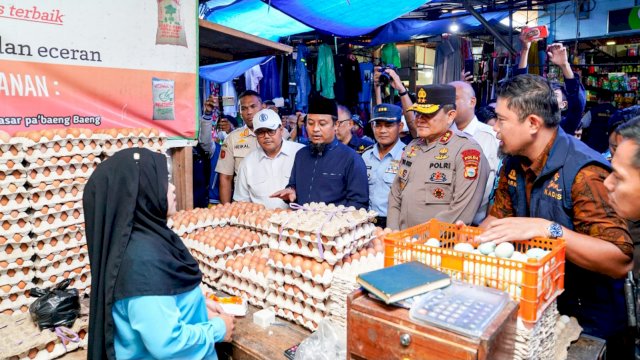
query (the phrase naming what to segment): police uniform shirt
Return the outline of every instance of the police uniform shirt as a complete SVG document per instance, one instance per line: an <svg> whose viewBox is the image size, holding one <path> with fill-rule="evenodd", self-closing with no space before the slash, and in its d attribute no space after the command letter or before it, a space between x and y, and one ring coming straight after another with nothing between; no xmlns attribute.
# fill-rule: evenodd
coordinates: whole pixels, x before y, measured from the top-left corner
<svg viewBox="0 0 640 360"><path fill-rule="evenodd" d="M233 201L242 201L262 204L271 209L278 208L288 208L288 205L282 200L278 198L270 198L272 194L284 188L288 185L296 153L305 145L289 141L284 140L279 153L273 158L268 157L262 148L260 147L252 152L241 162L238 173L236 185L233 197Z"/></svg>
<svg viewBox="0 0 640 360"><path fill-rule="evenodd" d="M484 196L480 207L473 220L473 224L480 224L486 217L489 204L490 196L496 177L500 161L498 154L499 150L499 141L494 130L488 125L481 122L475 116L472 120L462 132L466 133L472 136L475 141L480 145L482 151L488 162L489 168L489 177L484 192ZM458 130L455 123L453 123L451 129Z"/></svg>
<svg viewBox="0 0 640 360"><path fill-rule="evenodd" d="M366 165L369 188L370 210L376 211L380 217L387 217L388 198L390 190L399 168L400 161L405 144L398 140L388 153L387 152L381 160L377 144L371 147L363 153L362 157Z"/></svg>
<svg viewBox="0 0 640 360"><path fill-rule="evenodd" d="M358 154L362 154L369 146L374 145L372 144L374 143L367 139L361 138L353 134L347 146L349 147L358 153Z"/></svg>
<svg viewBox="0 0 640 360"><path fill-rule="evenodd" d="M259 147L255 134L246 125L233 131L229 134L222 145L217 165L215 171L221 174L228 175L237 175L240 163L247 155Z"/></svg>
<svg viewBox="0 0 640 360"><path fill-rule="evenodd" d="M390 191L387 221L387 225L392 229L403 229L423 223L433 218L450 223L460 220L468 224L472 221L482 201L489 173L489 167L478 143L467 134L457 131L449 130L439 139L429 144L423 139L416 139L406 146L400 162L400 168Z"/></svg>

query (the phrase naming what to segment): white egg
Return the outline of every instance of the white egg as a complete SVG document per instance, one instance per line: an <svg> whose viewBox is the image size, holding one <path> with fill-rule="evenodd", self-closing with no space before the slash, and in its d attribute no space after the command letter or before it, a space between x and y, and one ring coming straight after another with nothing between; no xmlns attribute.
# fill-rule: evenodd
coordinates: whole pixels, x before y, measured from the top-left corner
<svg viewBox="0 0 640 360"><path fill-rule="evenodd" d="M440 241L438 239L434 238L430 238L426 241L425 245L430 246L436 247L440 247L441 245Z"/></svg>
<svg viewBox="0 0 640 360"><path fill-rule="evenodd" d="M453 250L457 251L470 253L473 252L474 248L470 243L459 243L454 246Z"/></svg>
<svg viewBox="0 0 640 360"><path fill-rule="evenodd" d="M527 249L526 255L528 258L532 258L538 260L539 260L545 256L547 252L545 250L538 248L532 248L528 250Z"/></svg>
<svg viewBox="0 0 640 360"><path fill-rule="evenodd" d="M511 260L519 261L523 262L527 262L528 258L525 254L521 253L522 252L515 251L511 257Z"/></svg>
<svg viewBox="0 0 640 360"><path fill-rule="evenodd" d="M484 255L487 255L494 251L496 247L496 244L492 242L486 242L488 243L483 243L478 246L478 250Z"/></svg>
<svg viewBox="0 0 640 360"><path fill-rule="evenodd" d="M508 242L503 242L496 246L495 251L495 255L500 258L510 258L513 254L515 249L514 248L513 244L512 244Z"/></svg>

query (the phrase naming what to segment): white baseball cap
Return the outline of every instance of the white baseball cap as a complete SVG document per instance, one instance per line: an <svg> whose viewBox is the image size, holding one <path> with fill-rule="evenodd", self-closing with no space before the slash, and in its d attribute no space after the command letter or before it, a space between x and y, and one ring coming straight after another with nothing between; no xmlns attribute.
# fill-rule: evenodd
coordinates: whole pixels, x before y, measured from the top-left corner
<svg viewBox="0 0 640 360"><path fill-rule="evenodd" d="M253 120L254 131L259 129L264 128L272 130L276 130L282 124L280 118L277 113L272 110L268 109L263 109L258 112L254 115Z"/></svg>

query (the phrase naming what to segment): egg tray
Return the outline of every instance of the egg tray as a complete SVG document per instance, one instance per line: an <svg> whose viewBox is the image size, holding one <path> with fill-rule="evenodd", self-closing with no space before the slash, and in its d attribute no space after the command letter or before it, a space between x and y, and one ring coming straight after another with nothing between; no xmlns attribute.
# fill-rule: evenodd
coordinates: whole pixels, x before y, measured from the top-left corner
<svg viewBox="0 0 640 360"><path fill-rule="evenodd" d="M370 222L374 220L377 213L362 209L356 210L352 206L348 209L341 205L337 207L331 204L320 210L299 210L291 212L283 212L274 214L268 219L271 224L270 231L277 232L289 229L311 233L320 231L321 235L332 237L338 236L356 226ZM305 208L311 204L306 204Z"/></svg>
<svg viewBox="0 0 640 360"><path fill-rule="evenodd" d="M50 215L77 209L83 213L83 206L81 198L77 200L72 200L62 203L52 203L42 206L38 208L33 207L31 212L32 218L45 218Z"/></svg>
<svg viewBox="0 0 640 360"><path fill-rule="evenodd" d="M282 318L300 325L304 327L313 332L318 329L318 325L315 321L306 319L303 315L294 313L290 310L286 309L277 309L273 306L267 307L276 313L276 315Z"/></svg>
<svg viewBox="0 0 640 360"><path fill-rule="evenodd" d="M23 234L32 231L33 227L28 218L23 219L9 220L0 220L0 231L3 236L10 236L17 233Z"/></svg>
<svg viewBox="0 0 640 360"><path fill-rule="evenodd" d="M37 186L42 182L49 184L57 180L66 180L73 179L78 177L89 178L97 166L95 162L93 165L89 164L84 164L80 166L76 167L76 165L69 165L45 167L30 170L27 175L26 182L32 186Z"/></svg>
<svg viewBox="0 0 640 360"><path fill-rule="evenodd" d="M4 298L16 293L22 293L26 291L31 290L34 286L33 282L30 280L28 281L21 281L16 284L6 284L0 287L0 298Z"/></svg>
<svg viewBox="0 0 640 360"><path fill-rule="evenodd" d="M219 283L218 289L228 294L241 297L245 300L250 304L259 308L265 308L266 304L262 298L256 297L250 295L245 291L240 290L235 288L220 284Z"/></svg>
<svg viewBox="0 0 640 360"><path fill-rule="evenodd" d="M203 275L203 278L206 277L211 281L219 279L223 274L223 271L214 268L200 262L199 267Z"/></svg>
<svg viewBox="0 0 640 360"><path fill-rule="evenodd" d="M14 162L20 163L24 158L24 149L23 144L21 140L16 138L11 138L9 142L4 142L0 141L0 164L5 163L10 160Z"/></svg>
<svg viewBox="0 0 640 360"><path fill-rule="evenodd" d="M286 274L282 272L278 271L271 272L271 283L275 283L277 285L281 285L286 284L295 286L299 288L306 294L316 299L325 300L329 295L328 290L330 287L330 285L324 285L310 282L310 281L303 278L298 274L292 273Z"/></svg>
<svg viewBox="0 0 640 360"><path fill-rule="evenodd" d="M26 147L32 147L36 145L43 145L52 144L58 142L71 142L76 144L80 141L94 140L99 141L100 137L88 128L72 128L68 129L45 130L30 132L27 133L29 137L25 136L17 136L11 139L16 139L16 141L21 143ZM35 139L38 134L39 136L36 141ZM43 132L51 132L48 134Z"/></svg>
<svg viewBox="0 0 640 360"><path fill-rule="evenodd" d="M36 186L29 189L28 191L33 194L41 191L54 190L58 189L62 187L77 185L86 185L88 178L82 177L74 177L74 178L62 180L55 180L50 183L40 183ZM84 189L84 186L76 186L78 190Z"/></svg>
<svg viewBox="0 0 640 360"><path fill-rule="evenodd" d="M46 231L80 224L84 223L84 215L77 209L72 210L62 211L55 214L50 214L45 217L47 218L40 217L32 220L33 225L32 232L38 235L42 234ZM78 212L74 215L74 212ZM63 221L63 217L66 218ZM47 219L44 222L43 219Z"/></svg>
<svg viewBox="0 0 640 360"><path fill-rule="evenodd" d="M324 260L321 256L316 243L308 242L305 247L300 239L297 243L288 244L287 241L278 241L272 237L269 240L269 246L271 249L286 253L301 255L307 257L313 258L320 262L324 261L332 265L336 264L346 256L354 252L359 250L373 240L373 237L367 238L361 238L353 242L348 246L339 251L334 247L325 247L323 244L323 250Z"/></svg>
<svg viewBox="0 0 640 360"><path fill-rule="evenodd" d="M73 352L79 348L85 348L88 346L86 340L81 340L80 343L71 342L65 345L60 342L51 342L44 347L40 348L35 348L31 349L27 352L16 356L15 360L49 360L56 359L61 357L67 353ZM10 358L13 360L14 358Z"/></svg>
<svg viewBox="0 0 640 360"><path fill-rule="evenodd" d="M37 277L34 280L36 286L42 288L48 288L57 285L61 281L65 279L73 279L80 278L81 276L90 272L90 268L88 264L81 268L74 269L68 272L64 272L61 276L56 275L52 275L49 279L41 279Z"/></svg>
<svg viewBox="0 0 640 360"><path fill-rule="evenodd" d="M302 277L315 283L323 285L328 286L330 285L333 277L333 271L334 265L327 269L324 265L322 274L313 275L311 270L303 271L302 266L293 266L289 263L285 264L281 261L277 261L277 262L273 259L269 259L267 264L273 268L280 271L284 275L292 273L296 275L293 277ZM313 265L318 264L323 265L312 259Z"/></svg>
<svg viewBox="0 0 640 360"><path fill-rule="evenodd" d="M84 254L78 254L76 255L67 257L66 259L53 262L47 265L39 264L35 269L35 277L44 280L48 279L51 276L59 276L63 275L67 272L70 272L75 270L84 268L84 266L89 264L89 257Z"/></svg>
<svg viewBox="0 0 640 360"><path fill-rule="evenodd" d="M18 187L23 186L27 181L27 172L22 165L16 164L13 169L4 169L0 167L0 187L4 188L12 184Z"/></svg>
<svg viewBox="0 0 640 360"><path fill-rule="evenodd" d="M93 155L97 157L101 155L102 151L102 147L96 144L95 149L82 143L72 147L70 151L67 147L63 147L58 151L55 150L56 146L52 147L46 147L44 144L37 147L26 148L25 161L36 164L39 159L49 159L55 157L65 157L78 155L85 156Z"/></svg>
<svg viewBox="0 0 640 360"><path fill-rule="evenodd" d="M32 244L22 243L20 244L7 244L0 246L0 260L5 261L9 261L17 259L30 259L35 253L31 245Z"/></svg>
<svg viewBox="0 0 640 360"><path fill-rule="evenodd" d="M91 284L91 274L90 272L86 272L77 277L73 278L70 283L69 288L74 288L79 290L80 291L84 291L85 294L88 294L90 292Z"/></svg>
<svg viewBox="0 0 640 360"><path fill-rule="evenodd" d="M63 166L73 165L77 168L83 164L91 165L95 163L99 164L101 160L98 156L91 154L85 156L79 155L54 157L45 159L41 158L33 162L28 163L26 168L28 172L42 168L48 167L50 168L54 167Z"/></svg>
<svg viewBox="0 0 640 360"><path fill-rule="evenodd" d="M228 268L224 269L225 275L234 277L248 282L253 283L264 288L267 288L269 281L269 273L258 273L255 269L245 266L241 271L233 270ZM265 270L270 270L266 266Z"/></svg>
<svg viewBox="0 0 640 360"><path fill-rule="evenodd" d="M40 241L66 234L74 234L81 231L84 235L84 228L83 224L76 224L67 227L63 227L47 230L41 233L35 234L34 233L33 242L35 244Z"/></svg>
<svg viewBox="0 0 640 360"><path fill-rule="evenodd" d="M348 296L354 291L360 288L360 284L355 281L350 274L337 273L334 278L331 288L329 288L329 299L330 299L328 307L330 319L346 328L347 314L347 308Z"/></svg>
<svg viewBox="0 0 640 360"><path fill-rule="evenodd" d="M253 281L238 277L232 274L225 273L220 279L219 282L229 287L235 288L246 292L255 297L262 298L266 296L269 291L268 287Z"/></svg>
<svg viewBox="0 0 640 360"><path fill-rule="evenodd" d="M237 250L214 257L209 256L191 248L190 251L196 260L200 261L214 268L222 270L226 269L225 264L230 258L234 258L239 255L249 252L267 248L263 245L258 245Z"/></svg>
<svg viewBox="0 0 640 360"><path fill-rule="evenodd" d="M268 239L266 235L259 235L259 240L255 240L249 243L245 242L243 245L235 244L233 248L226 246L224 250L219 250L214 246L210 246L207 244L187 238L183 238L183 242L184 242L186 246L210 257L218 257L227 254L244 250L249 248L253 248L261 245L265 245L268 243Z"/></svg>
<svg viewBox="0 0 640 360"><path fill-rule="evenodd" d="M30 206L30 194L21 186L17 192L1 194L7 189L3 187L3 191L0 194L0 215L14 210L23 211L27 210Z"/></svg>
<svg viewBox="0 0 640 360"><path fill-rule="evenodd" d="M24 292L12 294L9 296L4 297L0 297L0 312L10 309L15 311L19 310L24 306L30 306L36 298L30 296L28 291L24 291Z"/></svg>
<svg viewBox="0 0 640 360"><path fill-rule="evenodd" d="M170 218L167 223L169 228L170 228L177 234L182 237L186 234L190 234L196 230L203 228L212 227L222 227L228 224L228 219L223 219L201 220L194 224L189 224L188 226L182 225L178 228L175 228L173 223Z"/></svg>
<svg viewBox="0 0 640 360"><path fill-rule="evenodd" d="M295 286L290 285L289 289L286 289L286 286L279 285L274 282L269 283L269 287L272 291L277 293L297 300L302 303L312 307L317 310L324 312L329 312L328 301L324 301L329 298L322 300L317 299L314 297L306 295L301 289Z"/></svg>
<svg viewBox="0 0 640 360"><path fill-rule="evenodd" d="M117 139L112 139L106 140L102 146L102 150L107 156L111 156L117 152L124 149L135 148L146 148L152 151L160 152L164 151L166 140L167 139L158 137L149 139L134 137L127 138Z"/></svg>
<svg viewBox="0 0 640 360"><path fill-rule="evenodd" d="M384 268L384 252L374 254L370 254L365 257L361 257L357 260L352 260L349 262L343 261L336 265L334 269L333 276L334 281L338 275L342 278L349 277L354 281L359 274Z"/></svg>
<svg viewBox="0 0 640 360"><path fill-rule="evenodd" d="M5 233L4 231L0 231L0 246L7 244L21 244L23 243L30 244L34 241L30 236L30 232L22 233Z"/></svg>
<svg viewBox="0 0 640 360"><path fill-rule="evenodd" d="M27 282L31 281L34 277L35 273L33 266L27 266L29 267L24 267L0 272L0 286L7 285L16 285L22 281Z"/></svg>
<svg viewBox="0 0 640 360"><path fill-rule="evenodd" d="M59 252L44 254L39 254L40 257L36 258L34 262L34 267L37 268L49 266L54 264L57 262L63 262L70 258L80 257L81 262L88 258L88 248L86 244L85 245L68 248Z"/></svg>
<svg viewBox="0 0 640 360"><path fill-rule="evenodd" d="M269 220L270 216L274 213L282 212L288 210L274 209L267 209L263 210L260 210L256 212L252 212L240 215L238 217L234 217L232 221L232 225L243 227L257 231L262 232L268 232L271 226ZM250 217L261 217L260 221L251 220Z"/></svg>

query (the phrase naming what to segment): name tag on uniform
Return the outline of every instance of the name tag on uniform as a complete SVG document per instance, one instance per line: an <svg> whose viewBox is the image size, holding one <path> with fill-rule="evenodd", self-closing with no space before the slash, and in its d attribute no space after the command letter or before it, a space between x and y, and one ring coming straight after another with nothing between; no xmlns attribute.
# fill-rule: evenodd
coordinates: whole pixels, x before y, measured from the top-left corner
<svg viewBox="0 0 640 360"><path fill-rule="evenodd" d="M398 160L392 160L388 168L387 168L385 172L387 173L396 174L398 173L400 164Z"/></svg>
<svg viewBox="0 0 640 360"><path fill-rule="evenodd" d="M407 167L411 167L412 166L412 162L408 160L404 159L402 159L401 162L401 164L407 166Z"/></svg>

